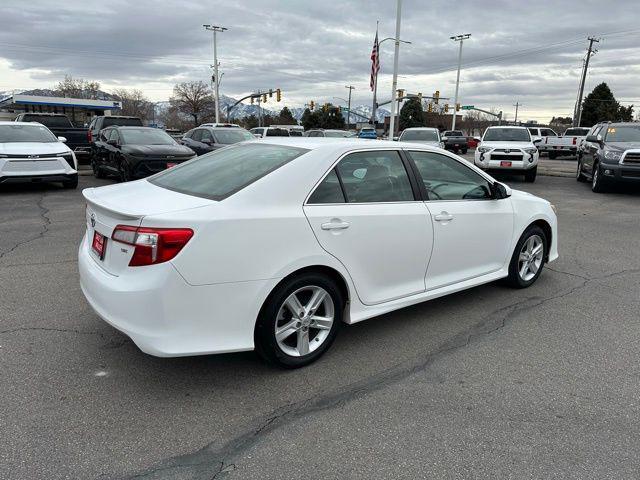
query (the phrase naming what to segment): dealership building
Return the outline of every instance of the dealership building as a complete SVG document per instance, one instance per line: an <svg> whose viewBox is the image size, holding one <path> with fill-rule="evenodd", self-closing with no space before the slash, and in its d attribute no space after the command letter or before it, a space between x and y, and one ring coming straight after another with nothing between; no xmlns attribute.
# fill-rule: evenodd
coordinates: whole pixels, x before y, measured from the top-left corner
<svg viewBox="0 0 640 480"><path fill-rule="evenodd" d="M0 99L0 120L13 120L18 114L27 112L46 113L57 113L66 114L76 127L88 126L91 118L97 115L111 115L111 111L121 109L122 105L120 101L110 100L97 100L76 98L14 94L7 97Z"/></svg>

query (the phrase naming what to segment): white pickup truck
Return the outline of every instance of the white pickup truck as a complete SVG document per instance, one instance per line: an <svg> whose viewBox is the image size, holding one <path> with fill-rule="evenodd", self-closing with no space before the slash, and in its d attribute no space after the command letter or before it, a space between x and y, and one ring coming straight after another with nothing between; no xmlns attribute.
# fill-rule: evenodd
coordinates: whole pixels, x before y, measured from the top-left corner
<svg viewBox="0 0 640 480"><path fill-rule="evenodd" d="M567 129L562 136L558 136L556 137L550 136L543 138L542 142L538 143L538 148L540 152L547 152L550 159L554 159L559 156L565 155L570 156L576 156L578 147L585 138L590 129L585 127L573 127Z"/></svg>

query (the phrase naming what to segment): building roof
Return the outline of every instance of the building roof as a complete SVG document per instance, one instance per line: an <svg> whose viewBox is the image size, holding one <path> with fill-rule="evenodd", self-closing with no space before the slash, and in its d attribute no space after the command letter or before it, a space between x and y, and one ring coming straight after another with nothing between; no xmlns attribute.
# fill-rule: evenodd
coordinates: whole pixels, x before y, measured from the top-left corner
<svg viewBox="0 0 640 480"><path fill-rule="evenodd" d="M42 96L15 94L0 100L0 108L15 108L24 105L39 105L54 106L84 109L98 109L102 110L119 109L123 106L120 101L106 100L97 100L74 98L64 97Z"/></svg>

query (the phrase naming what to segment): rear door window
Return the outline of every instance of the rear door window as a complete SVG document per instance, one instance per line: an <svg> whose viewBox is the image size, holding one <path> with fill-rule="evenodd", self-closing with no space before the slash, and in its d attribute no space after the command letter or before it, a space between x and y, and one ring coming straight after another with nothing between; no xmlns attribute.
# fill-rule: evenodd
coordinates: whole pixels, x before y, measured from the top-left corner
<svg viewBox="0 0 640 480"><path fill-rule="evenodd" d="M335 169L332 169L330 173L324 178L310 197L308 201L309 204L323 204L344 203L345 199L341 185Z"/></svg>
<svg viewBox="0 0 640 480"><path fill-rule="evenodd" d="M349 154L339 163L336 169L342 183L347 201L351 203L394 202L414 201L414 197L409 178L398 151L369 151Z"/></svg>

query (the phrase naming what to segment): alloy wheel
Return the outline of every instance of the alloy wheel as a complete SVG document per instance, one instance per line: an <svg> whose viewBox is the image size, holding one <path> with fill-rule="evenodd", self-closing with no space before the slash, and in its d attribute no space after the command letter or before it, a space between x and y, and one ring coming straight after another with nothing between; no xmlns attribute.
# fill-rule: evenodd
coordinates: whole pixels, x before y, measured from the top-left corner
<svg viewBox="0 0 640 480"><path fill-rule="evenodd" d="M299 357L309 354L321 346L327 339L333 325L335 309L333 300L327 291L317 286L306 286L296 290L288 296L278 310L275 326L275 337L278 347L289 356Z"/></svg>
<svg viewBox="0 0 640 480"><path fill-rule="evenodd" d="M542 264L544 252L544 244L542 238L538 235L531 235L522 246L518 261L518 272L520 277L523 281L527 282L534 278L540 269Z"/></svg>

